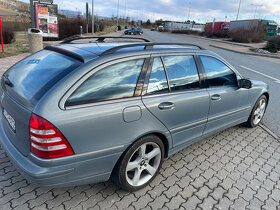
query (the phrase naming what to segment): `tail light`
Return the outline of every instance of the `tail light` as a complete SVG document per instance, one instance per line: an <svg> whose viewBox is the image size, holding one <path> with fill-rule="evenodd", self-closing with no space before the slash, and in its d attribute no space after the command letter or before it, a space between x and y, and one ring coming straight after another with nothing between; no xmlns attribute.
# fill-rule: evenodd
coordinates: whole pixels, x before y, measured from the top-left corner
<svg viewBox="0 0 280 210"><path fill-rule="evenodd" d="M34 114L32 114L30 120L30 125L29 123L30 130L30 134L31 152L39 157L44 158L49 158L47 159L61 157L67 156L75 154L74 153L70 145L66 139L56 127L46 120Z"/></svg>

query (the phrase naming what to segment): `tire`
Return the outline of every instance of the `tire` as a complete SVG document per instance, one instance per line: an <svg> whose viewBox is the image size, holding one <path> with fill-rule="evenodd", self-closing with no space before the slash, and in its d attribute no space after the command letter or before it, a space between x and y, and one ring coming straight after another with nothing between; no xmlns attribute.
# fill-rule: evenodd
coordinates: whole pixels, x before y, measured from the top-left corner
<svg viewBox="0 0 280 210"><path fill-rule="evenodd" d="M262 95L257 101L253 108L253 109L248 119L248 120L245 124L247 127L252 128L253 128L259 125L265 113L267 106L267 97L264 95Z"/></svg>
<svg viewBox="0 0 280 210"><path fill-rule="evenodd" d="M145 187L150 183L151 183L158 173L163 161L164 157L164 145L161 139L155 135L149 135L141 138L130 147L127 150L122 156L116 165L113 171L112 176L112 180L120 187L125 190L130 191L136 191ZM149 154L154 157L148 157Z"/></svg>

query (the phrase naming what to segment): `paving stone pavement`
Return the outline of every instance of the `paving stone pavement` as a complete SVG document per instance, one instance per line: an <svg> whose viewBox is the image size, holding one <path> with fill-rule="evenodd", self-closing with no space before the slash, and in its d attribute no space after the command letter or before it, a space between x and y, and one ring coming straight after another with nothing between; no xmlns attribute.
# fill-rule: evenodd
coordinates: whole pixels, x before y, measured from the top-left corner
<svg viewBox="0 0 280 210"><path fill-rule="evenodd" d="M40 188L28 183L16 170L4 151L0 147L0 209L6 210L11 209L132 209L219 209L250 209L254 210L261 209L276 210L280 205L280 143L260 127L252 129L236 126L200 141L165 160L159 174L153 182L144 189L132 193L123 191L110 181L102 183L66 188L53 189L49 188Z"/></svg>
<svg viewBox="0 0 280 210"><path fill-rule="evenodd" d="M0 75L1 75L9 68L17 62L21 60L31 54L29 53L24 53L22 54L21 54L14 56L3 58L0 59Z"/></svg>

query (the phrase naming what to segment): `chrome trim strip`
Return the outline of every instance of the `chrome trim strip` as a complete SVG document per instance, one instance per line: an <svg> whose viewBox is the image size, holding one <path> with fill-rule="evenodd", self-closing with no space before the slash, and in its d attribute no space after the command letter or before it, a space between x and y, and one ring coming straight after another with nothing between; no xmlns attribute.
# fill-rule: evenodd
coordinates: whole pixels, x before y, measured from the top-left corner
<svg viewBox="0 0 280 210"><path fill-rule="evenodd" d="M185 130L192 127L195 127L202 124L207 122L207 119L198 121L185 125L169 130L172 132L170 133L177 133L181 131Z"/></svg>
<svg viewBox="0 0 280 210"><path fill-rule="evenodd" d="M137 96L137 97L126 98L120 99L111 100L99 102L85 104L73 106L69 106L64 109L69 110L81 108L85 108L95 106L107 104L111 104L123 102L127 101L140 100L141 100L141 96Z"/></svg>
<svg viewBox="0 0 280 210"><path fill-rule="evenodd" d="M226 113L219 115L209 118L208 117L208 122L211 121L215 120L219 118L221 118L228 115L234 114L239 112L244 111L251 108L251 106L249 106L236 110Z"/></svg>

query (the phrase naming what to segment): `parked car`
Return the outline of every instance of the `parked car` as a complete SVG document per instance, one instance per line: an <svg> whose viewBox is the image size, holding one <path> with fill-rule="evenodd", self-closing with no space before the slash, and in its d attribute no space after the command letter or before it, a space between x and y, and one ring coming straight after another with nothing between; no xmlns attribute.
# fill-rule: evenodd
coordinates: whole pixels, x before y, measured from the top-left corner
<svg viewBox="0 0 280 210"><path fill-rule="evenodd" d="M131 35L133 32L134 28L130 28L124 31L125 36L126 35Z"/></svg>
<svg viewBox="0 0 280 210"><path fill-rule="evenodd" d="M126 190L138 190L148 185L157 175L164 159L192 144L221 130L243 123L250 127L258 126L264 115L269 99L268 87L265 83L244 78L237 70L221 57L196 45L183 43L158 43L140 42L136 43L115 41L105 42L106 37L102 37L95 42L82 41L76 38L54 46L49 46L17 63L3 74L0 89L1 101L0 134L1 144L16 167L28 180L40 186L56 187L78 185L106 181L112 178L116 184Z"/></svg>
<svg viewBox="0 0 280 210"><path fill-rule="evenodd" d="M151 27L151 31L155 31L155 30L154 26L152 29Z"/></svg>
<svg viewBox="0 0 280 210"><path fill-rule="evenodd" d="M142 35L143 34L143 30L141 28L137 27L133 27L133 28L128 29L124 31L124 34L129 35L133 35L131 34L136 35Z"/></svg>

